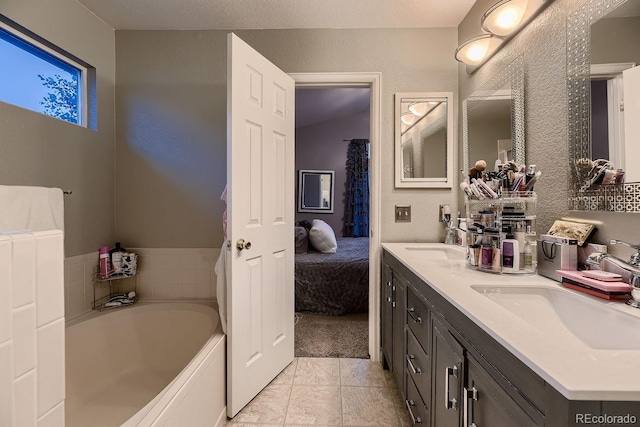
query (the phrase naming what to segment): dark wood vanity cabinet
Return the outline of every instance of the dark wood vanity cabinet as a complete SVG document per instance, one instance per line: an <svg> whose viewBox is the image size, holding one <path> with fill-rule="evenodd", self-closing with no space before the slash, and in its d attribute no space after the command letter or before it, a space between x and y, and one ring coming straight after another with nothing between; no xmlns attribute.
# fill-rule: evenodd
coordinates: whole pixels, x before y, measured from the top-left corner
<svg viewBox="0 0 640 427"><path fill-rule="evenodd" d="M479 353L471 337L482 338L474 331L460 331L449 323L444 299L439 299L428 291L435 292L387 252L383 252L383 274L382 341L385 366L392 370L398 387L403 395L408 413L414 425L441 427L474 426L483 427L544 426L542 414L523 397L517 400L520 393L509 380ZM405 316L397 309L404 305ZM521 365L514 365L512 369L519 369ZM530 413L537 416L535 422ZM523 403L528 410L522 408ZM513 361L505 360L507 364Z"/></svg>
<svg viewBox="0 0 640 427"><path fill-rule="evenodd" d="M433 361L432 365L433 379L432 425L440 427L456 427L461 425L461 405L465 366L465 360L464 349L453 337L445 326L434 316L432 323L432 331L433 343L432 347Z"/></svg>
<svg viewBox="0 0 640 427"><path fill-rule="evenodd" d="M406 281L402 280L389 267L383 267L381 288L382 302L381 312L382 318L382 350L385 367L392 371L396 382L403 397L406 397L404 364L405 362L405 348L406 344L404 326L405 328L406 292Z"/></svg>

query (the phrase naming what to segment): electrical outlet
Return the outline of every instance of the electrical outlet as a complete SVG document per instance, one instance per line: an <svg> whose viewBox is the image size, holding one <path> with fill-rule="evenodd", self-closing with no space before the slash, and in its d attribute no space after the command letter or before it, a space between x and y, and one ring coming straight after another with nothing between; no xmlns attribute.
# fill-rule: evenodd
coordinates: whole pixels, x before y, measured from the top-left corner
<svg viewBox="0 0 640 427"><path fill-rule="evenodd" d="M395 208L395 222L411 222L411 205L396 205Z"/></svg>

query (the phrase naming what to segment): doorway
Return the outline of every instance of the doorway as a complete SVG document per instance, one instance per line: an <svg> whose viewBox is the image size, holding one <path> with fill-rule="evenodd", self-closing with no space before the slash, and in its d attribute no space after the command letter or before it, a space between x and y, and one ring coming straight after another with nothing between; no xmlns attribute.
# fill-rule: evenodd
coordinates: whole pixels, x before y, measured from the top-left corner
<svg viewBox="0 0 640 427"><path fill-rule="evenodd" d="M296 81L296 89L325 88L367 88L369 92L369 137L370 145L369 168L369 268L368 276L369 280L368 317L368 352L372 361L376 362L381 360L379 332L380 324L380 309L379 272L377 268L379 264L380 226L380 144L379 138L380 132L380 73L295 73L289 75ZM347 141L341 141L344 145L347 149ZM342 139L356 138L346 136ZM336 189L336 193L340 193L340 189Z"/></svg>

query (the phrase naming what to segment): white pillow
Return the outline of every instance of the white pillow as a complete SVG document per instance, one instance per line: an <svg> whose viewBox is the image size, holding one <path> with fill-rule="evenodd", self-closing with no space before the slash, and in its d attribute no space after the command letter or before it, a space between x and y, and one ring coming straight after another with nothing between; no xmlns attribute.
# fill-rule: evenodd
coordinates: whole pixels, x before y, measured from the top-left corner
<svg viewBox="0 0 640 427"><path fill-rule="evenodd" d="M312 227L309 231L309 240L310 242L316 250L322 253L336 253L337 245L335 234L331 226L330 226L325 222L315 218L312 222Z"/></svg>

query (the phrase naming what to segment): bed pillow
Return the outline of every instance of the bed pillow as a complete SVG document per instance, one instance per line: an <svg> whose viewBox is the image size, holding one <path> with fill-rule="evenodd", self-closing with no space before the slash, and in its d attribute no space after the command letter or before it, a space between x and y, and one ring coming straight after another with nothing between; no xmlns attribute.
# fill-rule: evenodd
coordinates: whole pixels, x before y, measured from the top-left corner
<svg viewBox="0 0 640 427"><path fill-rule="evenodd" d="M303 227L298 226L294 227L295 241L295 253L297 254L308 253L308 245L309 241L307 229Z"/></svg>
<svg viewBox="0 0 640 427"><path fill-rule="evenodd" d="M309 240L312 246L318 251L322 253L336 253L337 247L337 243L334 231L327 223L318 219L312 221L312 226L309 232Z"/></svg>

